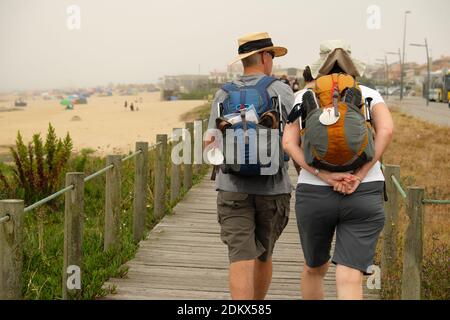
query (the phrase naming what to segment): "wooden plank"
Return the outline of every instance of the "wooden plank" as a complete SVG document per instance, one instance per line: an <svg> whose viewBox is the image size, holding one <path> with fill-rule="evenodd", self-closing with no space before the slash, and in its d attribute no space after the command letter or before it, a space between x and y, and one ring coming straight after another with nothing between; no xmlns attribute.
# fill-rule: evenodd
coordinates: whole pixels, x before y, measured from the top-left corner
<svg viewBox="0 0 450 320"><path fill-rule="evenodd" d="M210 181L208 174L200 184L193 187L180 203L175 206L173 214L164 217L158 225L153 228L146 240L141 242L140 247L134 259L125 264L130 269L123 279L110 279L106 285L116 286L116 294L107 295L106 299L229 299L228 284L228 253L226 245L220 240L220 227L217 221L217 211L215 183ZM277 242L273 257L274 265L273 278L267 297L269 299L300 299L300 275L303 269L304 259L300 244L295 213L295 202L292 198L289 223ZM335 274L335 266L333 264L324 279L325 299L336 299ZM378 295L364 289L365 299L377 299ZM292 181L296 182L296 171L290 170Z"/></svg>

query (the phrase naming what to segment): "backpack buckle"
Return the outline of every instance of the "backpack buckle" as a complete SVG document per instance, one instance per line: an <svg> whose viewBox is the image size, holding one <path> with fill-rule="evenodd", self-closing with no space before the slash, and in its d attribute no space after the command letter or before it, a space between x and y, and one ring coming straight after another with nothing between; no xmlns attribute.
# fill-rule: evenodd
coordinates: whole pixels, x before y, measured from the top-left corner
<svg viewBox="0 0 450 320"><path fill-rule="evenodd" d="M245 144L249 144L248 129L245 113L246 113L246 109L245 108L241 108L240 111L240 115L242 120L242 124L244 135L244 142Z"/></svg>

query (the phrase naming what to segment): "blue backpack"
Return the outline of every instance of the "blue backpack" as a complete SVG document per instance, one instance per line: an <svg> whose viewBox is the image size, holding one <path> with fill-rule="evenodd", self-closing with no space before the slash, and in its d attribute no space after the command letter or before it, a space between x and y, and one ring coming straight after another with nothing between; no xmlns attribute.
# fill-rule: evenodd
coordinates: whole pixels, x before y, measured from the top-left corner
<svg viewBox="0 0 450 320"><path fill-rule="evenodd" d="M268 175L272 175L277 173L287 160L281 146L281 129L278 133L276 141L272 141L269 129L257 122L246 120L246 113L255 111L259 118L268 111L281 111L276 109L278 100L271 98L267 90L270 85L278 79L268 76L263 76L255 85L249 86L239 86L233 83L227 83L221 88L229 95L223 103L221 107L219 116L222 120L234 116L240 116L242 121L230 125L224 133L224 144L223 153L225 158L224 163L220 167L223 173L247 176ZM230 146L226 147L227 134L233 133L233 155L231 161L227 157L227 150ZM272 147L278 148L278 157L263 164L259 155L261 154L267 157L272 155ZM267 145L262 145L259 141L261 134L267 133ZM273 170L266 171L262 171L263 168L277 168Z"/></svg>
<svg viewBox="0 0 450 320"><path fill-rule="evenodd" d="M254 105L259 116L261 116L263 113L272 109L270 97L267 90L272 83L278 79L268 76L264 76L255 85L249 86L244 86L240 87L231 82L225 84L221 89L228 94L228 98L223 103L223 115L233 114L231 113L239 112L242 106L243 105L247 107Z"/></svg>

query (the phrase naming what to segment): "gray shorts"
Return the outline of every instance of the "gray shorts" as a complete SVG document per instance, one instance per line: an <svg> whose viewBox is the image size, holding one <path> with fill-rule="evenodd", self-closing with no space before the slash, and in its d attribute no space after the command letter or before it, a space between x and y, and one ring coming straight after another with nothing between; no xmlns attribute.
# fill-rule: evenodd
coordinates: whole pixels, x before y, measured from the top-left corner
<svg viewBox="0 0 450 320"><path fill-rule="evenodd" d="M303 184L297 185L296 198L296 214L299 233L306 264L310 267L318 267L329 261L331 245L335 231L336 233L336 242L332 262L359 270L366 273L369 266L373 264L376 246L379 235L384 225L385 217L383 207L383 182L377 181L361 184L353 194L343 195L334 191L332 187Z"/></svg>
<svg viewBox="0 0 450 320"><path fill-rule="evenodd" d="M270 195L252 195L243 193L219 191L217 197L218 219L221 229L221 239L228 247L230 263L245 260L249 260L257 258L262 261L267 261L272 255L275 243L288 223L289 213L290 194Z"/></svg>

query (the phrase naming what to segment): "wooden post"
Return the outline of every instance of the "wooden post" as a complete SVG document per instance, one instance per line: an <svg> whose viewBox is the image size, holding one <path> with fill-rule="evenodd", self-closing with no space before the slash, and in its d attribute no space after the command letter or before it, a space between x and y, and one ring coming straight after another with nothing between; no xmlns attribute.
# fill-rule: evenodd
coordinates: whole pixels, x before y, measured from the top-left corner
<svg viewBox="0 0 450 320"><path fill-rule="evenodd" d="M170 190L170 202L173 203L178 197L180 193L181 183L181 165L177 164L173 161L171 161L171 169ZM173 136L176 141L173 141L172 146L172 150L174 149L175 145L175 143L179 143L178 140L178 135L175 134L181 130L178 128L174 128L173 131Z"/></svg>
<svg viewBox="0 0 450 320"><path fill-rule="evenodd" d="M421 300L421 276L422 268L423 246L423 210L424 188L420 187L408 187L408 194L406 211L409 218L409 223L407 228L404 242L403 263L402 286L402 300Z"/></svg>
<svg viewBox="0 0 450 320"><path fill-rule="evenodd" d="M386 219L383 233L381 262L382 274L382 283L389 286L389 279L391 279L393 267L396 263L397 257L397 230L399 203L399 194L392 180L391 176L393 176L400 182L400 166L394 165L386 165L384 170L386 182L386 190L388 197L388 201L384 203Z"/></svg>
<svg viewBox="0 0 450 320"><path fill-rule="evenodd" d="M194 170L193 172L196 176L201 170L201 166L203 155L203 121L201 120L196 120L195 122L194 120L193 148Z"/></svg>
<svg viewBox="0 0 450 320"><path fill-rule="evenodd" d="M208 119L204 119L202 120L203 128L203 135L207 132L208 128ZM204 162L202 157L202 163L203 168L207 167L208 165L205 161ZM203 141L202 142L202 155L203 157ZM203 137L201 138L203 139Z"/></svg>
<svg viewBox="0 0 450 320"><path fill-rule="evenodd" d="M22 298L22 287L21 283L23 262L23 227L24 205L23 200L0 200L0 218L9 215L9 220L0 224L0 300L17 300Z"/></svg>
<svg viewBox="0 0 450 320"><path fill-rule="evenodd" d="M161 143L157 147L157 151L155 165L155 179L154 202L154 215L156 218L160 218L164 216L165 208L165 189L166 171L167 159L166 161L167 149L167 134L158 134L156 141Z"/></svg>
<svg viewBox="0 0 450 320"><path fill-rule="evenodd" d="M183 184L186 191L190 189L192 186L193 173L192 170L193 149L193 147L192 149L194 137L193 132L194 123L190 122L186 124L186 128L187 130L186 135L190 135L190 142L192 142L185 147L190 148L190 152L191 154L189 163L184 163L184 171Z"/></svg>
<svg viewBox="0 0 450 320"><path fill-rule="evenodd" d="M203 133L205 133L208 129L208 119L204 119L202 120L203 128Z"/></svg>
<svg viewBox="0 0 450 320"><path fill-rule="evenodd" d="M65 210L64 233L64 257L62 287L62 297L64 300L81 298L81 277L83 232L84 210L84 173L75 172L66 174L66 186L74 185L73 189L66 192L65 197Z"/></svg>
<svg viewBox="0 0 450 320"><path fill-rule="evenodd" d="M120 222L121 200L121 162L122 156L118 155L107 155L107 166L112 165L114 167L106 172L105 202L105 217L104 240L104 252L114 247L118 247L120 243Z"/></svg>
<svg viewBox="0 0 450 320"><path fill-rule="evenodd" d="M133 209L134 207L133 216L133 238L135 243L137 243L142 239L145 226L145 221L147 210L146 206L147 204L147 195L148 193L147 188L149 172L149 161L148 142L136 142L136 151L141 150L143 151L135 157L135 169L134 192Z"/></svg>

